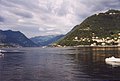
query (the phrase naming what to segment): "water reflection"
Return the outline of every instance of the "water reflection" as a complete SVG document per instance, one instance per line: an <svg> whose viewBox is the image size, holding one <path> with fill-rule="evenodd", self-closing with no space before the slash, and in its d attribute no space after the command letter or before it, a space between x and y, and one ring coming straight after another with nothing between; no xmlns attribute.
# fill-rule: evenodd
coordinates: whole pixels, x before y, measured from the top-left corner
<svg viewBox="0 0 120 81"><path fill-rule="evenodd" d="M104 49L99 49L98 47L96 51L95 48L91 48L93 47L89 48L76 48L76 53L75 51L76 55L75 53L76 57L76 59L80 59L85 62L89 62L87 61L92 62L104 62L105 60L105 58L113 56L118 57L120 57L120 50L117 49L119 48L113 48L109 49L111 48L107 49L107 48L103 50Z"/></svg>
<svg viewBox="0 0 120 81"><path fill-rule="evenodd" d="M120 76L119 78L120 72L120 67L112 67L112 66L105 63L105 58L113 56L118 57L120 57L120 49L118 48L102 48L84 47L86 48L83 47L79 48L44 48L46 49L38 48L20 48L16 50L23 50L27 52L23 53L11 53L5 54L4 58L0 58L0 81L94 81L113 80L120 80Z"/></svg>
<svg viewBox="0 0 120 81"><path fill-rule="evenodd" d="M120 57L120 52L119 48L99 48L101 49L97 48L92 48L92 47L90 48L76 48L75 51L76 54L74 55L72 55L72 57L74 56L75 61L78 62L78 68L76 69L81 69L81 65L82 67L82 72L86 73L87 74L93 78L93 77L98 79L99 77L99 79L108 80L120 80L120 76L119 78L120 72L120 67L113 68L112 66L106 64L105 62L105 58L113 56L118 57Z"/></svg>

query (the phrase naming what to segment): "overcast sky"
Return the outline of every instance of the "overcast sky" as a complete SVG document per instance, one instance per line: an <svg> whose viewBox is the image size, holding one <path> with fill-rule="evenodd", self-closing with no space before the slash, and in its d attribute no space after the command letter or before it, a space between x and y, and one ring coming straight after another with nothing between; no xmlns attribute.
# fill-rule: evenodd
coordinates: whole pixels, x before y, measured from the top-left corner
<svg viewBox="0 0 120 81"><path fill-rule="evenodd" d="M87 17L91 15L99 12L103 12L109 9L120 9L120 0L0 0L0 29L5 30L12 29L10 30L15 30L23 32L26 36L30 37L42 35L46 35L61 34L65 34L72 29L75 25L79 24Z"/></svg>

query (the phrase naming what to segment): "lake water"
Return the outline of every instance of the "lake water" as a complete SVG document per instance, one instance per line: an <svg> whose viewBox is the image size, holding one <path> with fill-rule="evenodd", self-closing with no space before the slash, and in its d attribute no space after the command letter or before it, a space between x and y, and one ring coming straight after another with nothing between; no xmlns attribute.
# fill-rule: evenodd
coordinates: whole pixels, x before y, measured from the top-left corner
<svg viewBox="0 0 120 81"><path fill-rule="evenodd" d="M104 48L96 49L98 48L87 47L75 48L70 47L66 48L8 48L4 50L11 51L23 51L20 53L3 53L5 54L4 57L0 57L0 81L109 81L120 80L120 66L113 66L105 63L105 58L111 56L120 57L120 48L109 48L111 49Z"/></svg>

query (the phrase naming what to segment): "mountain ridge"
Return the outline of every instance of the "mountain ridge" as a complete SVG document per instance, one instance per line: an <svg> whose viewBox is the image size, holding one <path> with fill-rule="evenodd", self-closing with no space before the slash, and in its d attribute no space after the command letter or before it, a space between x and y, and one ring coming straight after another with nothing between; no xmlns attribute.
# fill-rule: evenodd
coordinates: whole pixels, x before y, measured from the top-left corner
<svg viewBox="0 0 120 81"><path fill-rule="evenodd" d="M5 30L6 31L0 30L0 43L4 45L5 43L5 45L18 46L27 47L31 47L38 46L34 43L29 39L22 33L19 31Z"/></svg>
<svg viewBox="0 0 120 81"><path fill-rule="evenodd" d="M60 34L62 35L52 35L42 36L38 36L30 38L33 42L40 46L47 46L57 41L63 37L65 35Z"/></svg>
<svg viewBox="0 0 120 81"><path fill-rule="evenodd" d="M65 37L61 40L56 43L63 46L65 45L67 46L82 45L89 45L93 43L94 41L93 42L92 37L96 37L100 39L104 38L105 40L108 36L109 37L112 39L112 35L115 35L117 37L119 36L117 35L120 31L120 11L118 10L108 10L107 12L103 13L95 14L87 18L80 24L75 26L71 31L67 33ZM79 42L77 41L74 40L79 40ZM81 40L86 40L84 41Z"/></svg>

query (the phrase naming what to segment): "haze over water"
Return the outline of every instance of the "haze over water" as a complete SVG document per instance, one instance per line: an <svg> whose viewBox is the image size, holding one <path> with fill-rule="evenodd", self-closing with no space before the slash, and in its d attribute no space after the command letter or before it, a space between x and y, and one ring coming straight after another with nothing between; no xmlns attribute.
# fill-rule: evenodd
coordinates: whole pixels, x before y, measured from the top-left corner
<svg viewBox="0 0 120 81"><path fill-rule="evenodd" d="M5 55L4 57L0 57L0 81L107 81L112 80L110 81L116 80L120 80L120 76L119 78L120 72L120 66L114 66L106 64L104 60L105 60L106 57L114 56L116 57L120 57L120 48L116 48L106 49L107 48L102 49L98 49L90 47L73 48L67 47L69 48L8 48L4 50L10 51L14 51L16 50L24 52L25 53L4 53Z"/></svg>

